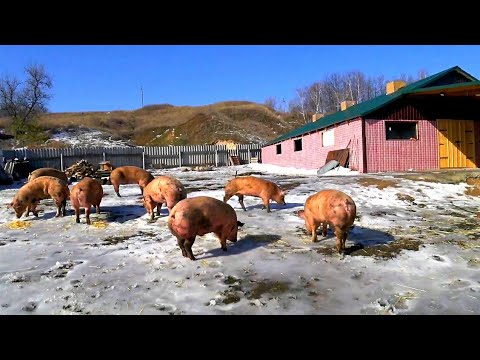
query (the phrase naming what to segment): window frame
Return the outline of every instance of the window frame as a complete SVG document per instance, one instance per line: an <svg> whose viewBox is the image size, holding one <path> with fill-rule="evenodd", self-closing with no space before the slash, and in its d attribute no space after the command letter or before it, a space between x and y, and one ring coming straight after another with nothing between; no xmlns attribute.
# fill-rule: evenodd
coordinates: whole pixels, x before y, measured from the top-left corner
<svg viewBox="0 0 480 360"><path fill-rule="evenodd" d="M333 127L329 129L324 129L326 130L322 131L322 147L327 147L336 145L335 144L335 136L334 127ZM332 140L333 142L331 144L325 145L325 133L331 133L332 135Z"/></svg>
<svg viewBox="0 0 480 360"><path fill-rule="evenodd" d="M419 140L419 138L418 121L394 121L386 120L385 123L385 140L388 141L406 141ZM388 133L389 133L388 129L392 124L411 125L415 126L415 137L403 138L388 138Z"/></svg>
<svg viewBox="0 0 480 360"><path fill-rule="evenodd" d="M302 151L303 149L303 138L297 138L299 139L294 139L294 152ZM300 144L300 148L298 149L297 143L298 144Z"/></svg>

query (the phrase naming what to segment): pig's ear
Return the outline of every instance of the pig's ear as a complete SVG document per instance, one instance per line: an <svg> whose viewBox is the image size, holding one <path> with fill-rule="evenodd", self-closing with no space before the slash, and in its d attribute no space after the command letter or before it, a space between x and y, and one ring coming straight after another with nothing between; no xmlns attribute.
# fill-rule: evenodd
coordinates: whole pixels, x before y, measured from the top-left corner
<svg viewBox="0 0 480 360"><path fill-rule="evenodd" d="M7 208L9 208L13 207L13 202L12 202L8 204L7 203Z"/></svg>

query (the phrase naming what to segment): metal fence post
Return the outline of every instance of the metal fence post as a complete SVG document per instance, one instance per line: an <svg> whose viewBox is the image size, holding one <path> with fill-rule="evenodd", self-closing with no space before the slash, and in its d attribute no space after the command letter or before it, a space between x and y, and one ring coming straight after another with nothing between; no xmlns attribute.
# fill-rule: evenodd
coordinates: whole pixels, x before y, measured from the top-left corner
<svg viewBox="0 0 480 360"><path fill-rule="evenodd" d="M142 164L144 171L145 169L145 151L142 151Z"/></svg>
<svg viewBox="0 0 480 360"><path fill-rule="evenodd" d="M183 166L182 165L182 153L183 152L179 151L179 167Z"/></svg>
<svg viewBox="0 0 480 360"><path fill-rule="evenodd" d="M63 152L61 152L60 155L60 163L61 171L64 171L63 155Z"/></svg>

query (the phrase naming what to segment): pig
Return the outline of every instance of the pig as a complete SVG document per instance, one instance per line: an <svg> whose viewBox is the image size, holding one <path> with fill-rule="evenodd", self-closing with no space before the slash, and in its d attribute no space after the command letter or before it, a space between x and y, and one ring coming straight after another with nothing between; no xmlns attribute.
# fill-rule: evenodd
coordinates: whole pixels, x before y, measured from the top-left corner
<svg viewBox="0 0 480 360"><path fill-rule="evenodd" d="M72 189L70 193L70 200L73 207L74 207L76 219L76 223L80 223L80 207L85 208L86 222L89 226L91 223L90 218L90 214L91 206L94 206L96 209L96 213L99 214L100 212L100 205L103 195L103 189L101 185L95 180L89 177L85 177L75 185Z"/></svg>
<svg viewBox="0 0 480 360"><path fill-rule="evenodd" d="M239 199L239 202L244 211L246 211L243 200L245 195L262 198L264 204L263 209L266 208L268 213L270 210L270 199L282 205L286 205L285 198L285 192L274 183L270 181L252 176L246 176L244 177L237 177L226 184L225 189L224 203L226 203L232 196L237 195Z"/></svg>
<svg viewBox="0 0 480 360"><path fill-rule="evenodd" d="M201 236L212 232L218 237L223 251L227 251L226 240L233 242L237 242L237 236L238 228L245 224L237 220L237 216L235 210L229 205L217 199L206 196L200 196L196 197L183 199L176 204L171 211L168 218L168 226L172 234L176 237L183 256L196 261L192 251L192 246L197 235Z"/></svg>
<svg viewBox="0 0 480 360"><path fill-rule="evenodd" d="M119 186L123 184L139 184L142 195L143 195L143 190L147 184L153 180L154 178L152 174L145 170L135 166L124 166L114 169L110 174L110 183L112 184L117 195L119 197L121 196L119 192Z"/></svg>
<svg viewBox="0 0 480 360"><path fill-rule="evenodd" d="M35 217L38 217L38 212L36 208L41 199L52 198L55 202L57 206L57 210L56 217L62 216L66 216L66 201L70 194L68 186L66 182L55 177L49 176L42 176L28 182L18 190L9 206L14 208L17 218L21 217L23 213L27 210L25 216L28 216L31 210Z"/></svg>
<svg viewBox="0 0 480 360"><path fill-rule="evenodd" d="M64 181L68 184L69 182L66 174L62 171L52 168L39 168L30 173L28 177L27 182L29 182L41 176L50 176L58 178Z"/></svg>
<svg viewBox="0 0 480 360"><path fill-rule="evenodd" d="M166 203L169 213L175 205L181 200L185 199L187 196L186 190L182 183L176 178L168 176L160 176L148 183L148 185L144 188L143 197L144 205L147 211L151 216L152 221L154 218L154 210L156 206L157 216L160 216L160 210L163 203Z"/></svg>
<svg viewBox="0 0 480 360"><path fill-rule="evenodd" d="M298 215L305 220L307 233L312 235L312 242L318 242L316 230L322 224L322 234L325 238L327 234L327 226L334 230L336 238L336 245L338 253L344 253L345 249L345 243L350 229L354 222L356 215L356 205L352 198L348 195L338 190L327 189L318 192L308 197L305 203L304 210L299 210Z"/></svg>

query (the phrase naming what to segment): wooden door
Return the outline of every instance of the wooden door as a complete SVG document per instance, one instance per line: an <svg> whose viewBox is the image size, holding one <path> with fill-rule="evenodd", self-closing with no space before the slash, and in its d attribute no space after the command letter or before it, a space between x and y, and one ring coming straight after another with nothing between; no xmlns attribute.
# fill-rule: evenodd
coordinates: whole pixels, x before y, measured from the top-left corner
<svg viewBox="0 0 480 360"><path fill-rule="evenodd" d="M475 149L474 126L474 120L459 120L437 119L437 127L439 131L439 164L440 168L476 168L475 163Z"/></svg>

